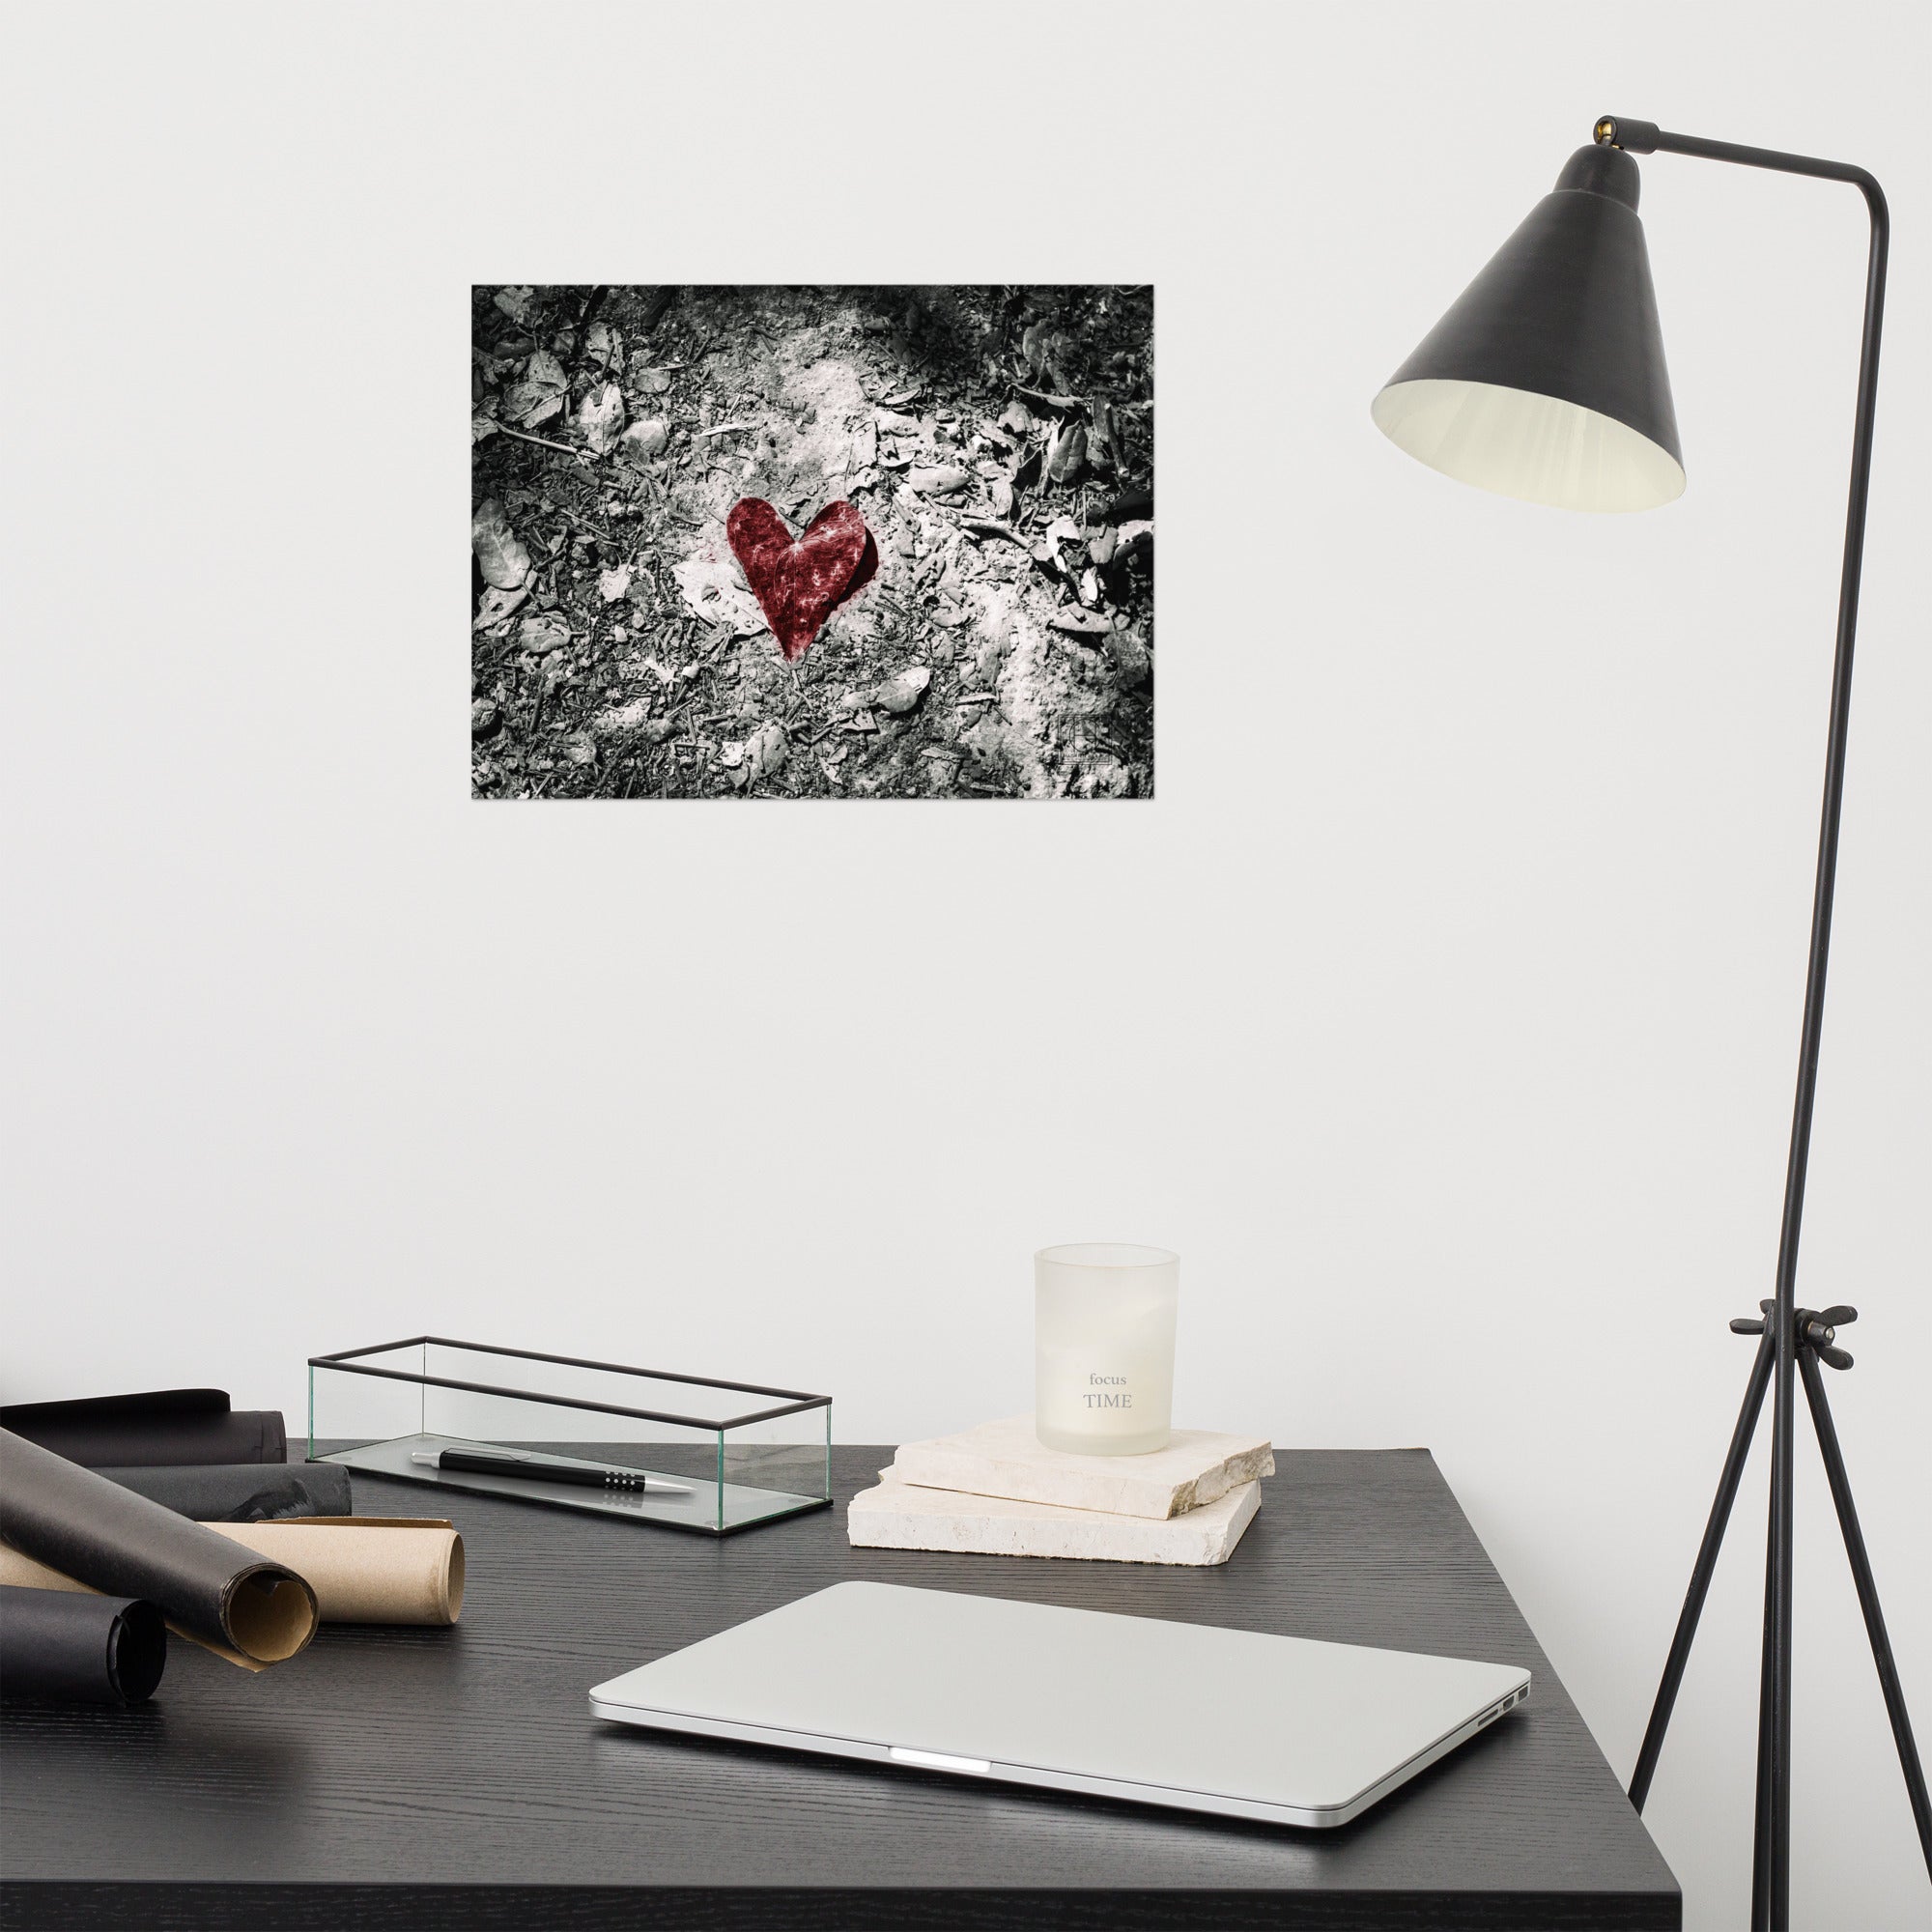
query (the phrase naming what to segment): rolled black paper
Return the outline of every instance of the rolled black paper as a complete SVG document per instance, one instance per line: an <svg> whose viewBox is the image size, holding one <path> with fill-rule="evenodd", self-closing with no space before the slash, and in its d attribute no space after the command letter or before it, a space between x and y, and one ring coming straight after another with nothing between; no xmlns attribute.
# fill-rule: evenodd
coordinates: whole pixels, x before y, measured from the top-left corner
<svg viewBox="0 0 1932 1932"><path fill-rule="evenodd" d="M148 1601L56 1590L0 1586L0 1697L128 1705L148 1700L160 1681L167 1657L167 1632L160 1610Z"/></svg>
<svg viewBox="0 0 1932 1932"><path fill-rule="evenodd" d="M28 1558L108 1597L140 1597L154 1602L177 1630L254 1668L291 1657L307 1645L317 1624L316 1598L308 1583L286 1567L261 1558L240 1544L0 1428L0 1539Z"/></svg>
<svg viewBox="0 0 1932 1932"><path fill-rule="evenodd" d="M349 1470L338 1463L300 1463L270 1464L103 1467L96 1473L194 1520L245 1522L313 1517L336 1517L353 1515Z"/></svg>
<svg viewBox="0 0 1932 1932"><path fill-rule="evenodd" d="M287 1455L286 1428L280 1411L233 1411L227 1392L213 1389L181 1389L0 1406L0 1427L71 1460L89 1466L284 1463Z"/></svg>

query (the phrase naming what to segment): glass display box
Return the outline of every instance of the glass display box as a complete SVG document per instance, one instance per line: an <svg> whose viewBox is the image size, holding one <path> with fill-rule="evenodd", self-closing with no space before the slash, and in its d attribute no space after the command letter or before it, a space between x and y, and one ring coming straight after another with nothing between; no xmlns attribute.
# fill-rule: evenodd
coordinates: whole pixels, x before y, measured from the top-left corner
<svg viewBox="0 0 1932 1932"><path fill-rule="evenodd" d="M439 1488L494 1495L717 1536L830 1505L831 1397L425 1336L309 1359L308 1460Z"/></svg>

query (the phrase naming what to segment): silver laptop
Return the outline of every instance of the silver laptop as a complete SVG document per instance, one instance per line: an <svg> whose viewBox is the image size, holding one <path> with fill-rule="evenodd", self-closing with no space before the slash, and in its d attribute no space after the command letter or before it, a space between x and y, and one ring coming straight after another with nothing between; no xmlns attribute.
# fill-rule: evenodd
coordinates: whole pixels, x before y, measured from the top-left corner
<svg viewBox="0 0 1932 1932"><path fill-rule="evenodd" d="M817 1592L595 1687L588 1695L596 1719L1307 1828L1341 1826L1528 1697L1530 1673L1505 1665L853 1580Z"/></svg>

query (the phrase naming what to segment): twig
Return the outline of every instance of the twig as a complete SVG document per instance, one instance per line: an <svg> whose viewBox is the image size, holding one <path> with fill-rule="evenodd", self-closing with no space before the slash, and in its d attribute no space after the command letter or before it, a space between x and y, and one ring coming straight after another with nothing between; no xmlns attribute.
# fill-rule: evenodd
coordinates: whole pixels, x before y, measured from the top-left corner
<svg viewBox="0 0 1932 1932"><path fill-rule="evenodd" d="M701 438L716 437L754 428L755 424L747 420L697 431L697 436Z"/></svg>
<svg viewBox="0 0 1932 1932"><path fill-rule="evenodd" d="M554 449L581 460L584 459L585 452L542 437L510 428L498 423L498 433L528 442Z"/></svg>
<svg viewBox="0 0 1932 1932"><path fill-rule="evenodd" d="M1006 538L1030 551L1031 545L1025 535L995 520L973 517L961 519L961 529L972 534Z"/></svg>

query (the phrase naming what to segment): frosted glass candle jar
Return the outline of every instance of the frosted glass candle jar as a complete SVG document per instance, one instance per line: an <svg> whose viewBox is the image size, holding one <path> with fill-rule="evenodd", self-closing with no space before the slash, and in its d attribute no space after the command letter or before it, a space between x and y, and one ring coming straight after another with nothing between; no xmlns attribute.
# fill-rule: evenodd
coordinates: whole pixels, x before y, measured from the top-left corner
<svg viewBox="0 0 1932 1932"><path fill-rule="evenodd" d="M1121 1243L1081 1243L1045 1248L1036 1254L1036 1434L1047 1448L1075 1453L1131 1455L1157 1451L1169 1443L1179 1258L1167 1250Z"/></svg>

